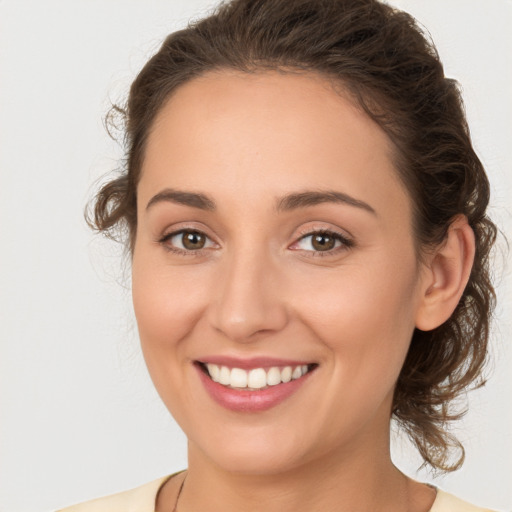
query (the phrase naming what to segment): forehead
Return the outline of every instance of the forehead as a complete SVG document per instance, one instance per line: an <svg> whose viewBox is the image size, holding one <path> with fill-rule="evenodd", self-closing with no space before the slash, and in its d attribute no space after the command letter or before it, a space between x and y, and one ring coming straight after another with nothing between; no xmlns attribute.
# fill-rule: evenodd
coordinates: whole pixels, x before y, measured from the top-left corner
<svg viewBox="0 0 512 512"><path fill-rule="evenodd" d="M355 141L367 147L367 156L383 149L391 159L393 145L387 136L350 97L342 85L313 72L290 72L264 71L245 73L232 70L216 70L200 76L178 87L160 110L151 128L150 142L162 142L162 138L178 137L182 139L199 135L209 135L202 140L202 144L215 143L220 147L228 139L236 143L266 142L262 148L270 149L272 141L279 139L279 144L290 143L295 153L329 146L333 143L342 147L353 146ZM297 140L310 141L305 147L296 145Z"/></svg>
<svg viewBox="0 0 512 512"><path fill-rule="evenodd" d="M350 99L348 94L325 78L313 73L285 73L273 71L246 73L231 71L215 71L194 79L177 89L157 115L148 139L140 184L140 192L144 197L165 187L211 190L220 195L235 195L249 204L252 198L263 198L306 188L339 188L356 196L364 196L378 203L383 199L382 194L392 187L397 195L405 194L393 164L392 144L384 132Z"/></svg>

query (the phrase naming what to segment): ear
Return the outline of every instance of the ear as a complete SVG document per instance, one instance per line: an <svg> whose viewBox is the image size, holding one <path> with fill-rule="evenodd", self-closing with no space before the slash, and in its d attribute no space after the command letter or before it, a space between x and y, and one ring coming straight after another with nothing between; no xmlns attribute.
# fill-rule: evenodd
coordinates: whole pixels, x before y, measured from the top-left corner
<svg viewBox="0 0 512 512"><path fill-rule="evenodd" d="M421 330L428 331L436 328L449 319L456 307L463 293L471 272L475 251L475 240L474 233L465 216L461 215L455 217L449 227L445 241L432 253L427 256L428 260L424 265L421 287L421 295L416 317L416 327Z"/></svg>

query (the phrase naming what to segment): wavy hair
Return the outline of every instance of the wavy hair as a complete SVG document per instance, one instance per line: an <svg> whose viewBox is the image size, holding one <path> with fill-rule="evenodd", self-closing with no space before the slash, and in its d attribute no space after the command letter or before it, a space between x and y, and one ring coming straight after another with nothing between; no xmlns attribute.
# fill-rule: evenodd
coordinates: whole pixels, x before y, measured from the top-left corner
<svg viewBox="0 0 512 512"><path fill-rule="evenodd" d="M419 257L443 241L455 216L465 214L476 236L476 256L468 284L451 318L433 331L414 331L409 351L397 382L391 414L405 430L417 447L425 462L437 470L450 471L459 468L464 458L463 446L447 429L448 423L463 414L450 405L468 389L483 384L482 372L486 361L490 320L495 300L489 269L489 254L496 237L496 228L486 214L489 198L489 183L483 167L472 146L458 84L444 75L443 67L433 44L411 16L376 0L233 0L222 4L208 16L168 36L157 53L148 61L132 84L126 106L113 108L125 118L126 165L121 174L103 186L96 196L89 214L89 225L111 236L125 228L127 247L133 249L137 228L136 196L146 143L155 117L167 100L179 86L211 70L230 69L251 73L263 70L297 70L322 74L351 94L354 100L388 135L394 145L394 155L397 172L409 192L414 208L414 228Z"/></svg>

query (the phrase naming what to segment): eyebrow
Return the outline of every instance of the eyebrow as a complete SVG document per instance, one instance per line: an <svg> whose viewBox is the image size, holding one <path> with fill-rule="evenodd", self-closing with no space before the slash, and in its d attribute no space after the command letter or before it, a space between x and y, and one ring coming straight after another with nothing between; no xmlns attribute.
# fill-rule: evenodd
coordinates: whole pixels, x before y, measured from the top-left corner
<svg viewBox="0 0 512 512"><path fill-rule="evenodd" d="M307 191L291 194L279 199L277 203L277 211L288 211L300 208L312 206L324 203L333 203L344 204L365 210L377 216L377 214L374 208L364 201L354 198L347 194L336 191L329 190L325 191Z"/></svg>
<svg viewBox="0 0 512 512"><path fill-rule="evenodd" d="M276 202L276 210L279 212L289 211L313 206L324 203L331 203L344 204L365 210L377 216L377 214L374 208L364 201L354 198L347 194L336 191L329 190L325 191L306 191L289 194L280 198ZM215 211L217 207L215 201L203 193L184 191L167 188L158 193L150 199L146 207L146 210L158 203L163 202L169 202L208 211Z"/></svg>
<svg viewBox="0 0 512 512"><path fill-rule="evenodd" d="M207 196L201 193L190 192L171 189L165 189L151 198L146 207L147 210L154 205L161 202L170 202L208 211L213 211L217 208L215 202Z"/></svg>

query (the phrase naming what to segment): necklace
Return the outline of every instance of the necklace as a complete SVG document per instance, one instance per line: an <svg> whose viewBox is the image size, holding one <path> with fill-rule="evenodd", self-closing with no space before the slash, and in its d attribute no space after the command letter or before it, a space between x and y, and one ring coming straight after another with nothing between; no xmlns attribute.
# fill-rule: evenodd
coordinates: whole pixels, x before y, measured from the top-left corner
<svg viewBox="0 0 512 512"><path fill-rule="evenodd" d="M177 494L176 499L172 512L177 512L177 508L179 499L182 492L183 487L186 479L186 474L182 481Z"/></svg>
<svg viewBox="0 0 512 512"><path fill-rule="evenodd" d="M186 478L186 473L185 476L182 481L178 490L178 491L172 512L178 512L177 508L179 500L180 497L183 489ZM437 498L438 491L437 487L430 484L425 484L427 485L435 491L436 497Z"/></svg>

